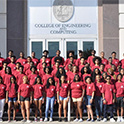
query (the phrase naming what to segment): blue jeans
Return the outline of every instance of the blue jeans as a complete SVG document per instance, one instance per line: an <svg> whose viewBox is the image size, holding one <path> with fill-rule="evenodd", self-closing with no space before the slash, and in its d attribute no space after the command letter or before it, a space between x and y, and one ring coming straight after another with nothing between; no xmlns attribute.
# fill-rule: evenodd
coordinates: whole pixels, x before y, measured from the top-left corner
<svg viewBox="0 0 124 124"><path fill-rule="evenodd" d="M45 114L45 118L49 118L48 117L49 105L51 110L50 113L50 118L52 118L53 114L53 110L55 98L55 96L53 97L49 98L51 97L47 97L46 102L46 107Z"/></svg>
<svg viewBox="0 0 124 124"><path fill-rule="evenodd" d="M103 113L102 109L103 111L103 104L102 97L100 96L95 96L95 106L96 116L102 116L102 111Z"/></svg>

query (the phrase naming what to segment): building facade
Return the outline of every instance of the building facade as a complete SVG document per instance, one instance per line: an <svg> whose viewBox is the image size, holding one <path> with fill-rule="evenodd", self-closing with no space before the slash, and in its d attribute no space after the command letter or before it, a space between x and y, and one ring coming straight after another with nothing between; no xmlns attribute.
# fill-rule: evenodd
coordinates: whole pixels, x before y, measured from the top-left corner
<svg viewBox="0 0 124 124"><path fill-rule="evenodd" d="M124 35L124 20L123 22L124 16L124 4L123 0L0 0L0 50L2 53L3 57L7 57L7 51L11 49L18 58L19 56L19 52L24 50L25 56L31 55L31 52L34 51L36 52L36 57L40 58L44 49L48 49L50 52L49 56L51 57L55 55L55 50L60 49L63 57L66 58L67 56L67 51L71 50L75 50L75 56L78 57L78 50L96 49L98 56L101 51L105 51L107 57L111 56L112 51L117 51L117 58L121 59L124 51L123 47L124 41L123 43Z"/></svg>

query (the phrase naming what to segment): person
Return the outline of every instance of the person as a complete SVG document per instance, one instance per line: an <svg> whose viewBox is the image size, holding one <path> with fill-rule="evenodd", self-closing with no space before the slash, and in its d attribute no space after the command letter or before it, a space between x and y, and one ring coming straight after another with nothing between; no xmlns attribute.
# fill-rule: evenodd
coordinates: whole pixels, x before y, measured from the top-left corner
<svg viewBox="0 0 124 124"><path fill-rule="evenodd" d="M0 122L4 121L2 120L4 109L5 102L6 94L6 86L4 85L2 77L0 75Z"/></svg>
<svg viewBox="0 0 124 124"><path fill-rule="evenodd" d="M43 85L46 86L48 78L52 77L51 72L51 68L50 67L46 67L45 69L45 73L42 78Z"/></svg>
<svg viewBox="0 0 124 124"><path fill-rule="evenodd" d="M11 68L7 66L5 69L5 76L4 74L3 79L4 83L6 86L10 84L10 79L12 75L11 70Z"/></svg>
<svg viewBox="0 0 124 124"><path fill-rule="evenodd" d="M94 121L92 106L95 95L96 87L95 89L95 85L96 84L92 83L92 78L90 76L86 76L88 77L85 77L85 82L87 83L86 86L86 99L87 111L88 117L87 121L95 122ZM90 117L91 115L91 119Z"/></svg>
<svg viewBox="0 0 124 124"><path fill-rule="evenodd" d="M44 50L43 53L43 54L46 58L45 61L47 64L47 66L51 66L51 60L48 56L49 52L48 50ZM40 60L40 63L42 63L42 57Z"/></svg>
<svg viewBox="0 0 124 124"><path fill-rule="evenodd" d="M112 57L109 57L108 59L108 63L105 67L105 71L107 72L110 67L111 69L112 65Z"/></svg>
<svg viewBox="0 0 124 124"><path fill-rule="evenodd" d="M5 60L2 56L1 58L1 51L0 53L0 70L2 70L3 66L3 62L5 62Z"/></svg>
<svg viewBox="0 0 124 124"><path fill-rule="evenodd" d="M45 89L46 93L46 103L45 116L44 122L48 121L48 116L49 106L50 108L50 119L49 120L50 122L54 120L52 119L53 117L54 104L56 92L55 82L53 78L51 77L49 77L47 81L47 84Z"/></svg>
<svg viewBox="0 0 124 124"><path fill-rule="evenodd" d="M23 72L23 68L24 68L21 64L19 67L19 74L17 76L16 81L19 87L23 82L23 78L25 75Z"/></svg>
<svg viewBox="0 0 124 124"><path fill-rule="evenodd" d="M16 69L15 59L16 57L15 56L11 56L11 61L7 66L11 68L12 74L13 74Z"/></svg>
<svg viewBox="0 0 124 124"><path fill-rule="evenodd" d="M116 93L116 97L117 105L116 103L117 107L117 114L118 118L117 116L117 122L124 122L123 116L124 102L124 97L123 99L124 95L124 83L120 80L122 79L122 75L120 74L117 75L117 80L119 80L115 83ZM121 109L121 117L120 114L119 109L120 111Z"/></svg>
<svg viewBox="0 0 124 124"><path fill-rule="evenodd" d="M46 62L43 62L42 65L42 69L39 70L39 76L42 77L44 76L42 75L46 75L45 74Z"/></svg>
<svg viewBox="0 0 124 124"><path fill-rule="evenodd" d="M96 75L101 75L101 73L99 69L97 68L95 68L92 73L92 81L95 82L96 80Z"/></svg>
<svg viewBox="0 0 124 124"><path fill-rule="evenodd" d="M43 120L42 115L42 111L41 106L42 108L42 103L44 103L44 87L41 80L41 77L38 75L35 80L35 84L33 86L33 94L34 98L35 110L35 117L34 121L37 122L38 111L39 109L40 118L40 122L44 121Z"/></svg>
<svg viewBox="0 0 124 124"><path fill-rule="evenodd" d="M31 65L30 67L30 62L32 61L30 56L27 57L27 62L24 66L24 74L29 68L30 70Z"/></svg>
<svg viewBox="0 0 124 124"><path fill-rule="evenodd" d="M61 61L60 65L63 65L64 63L64 58L60 56L61 52L62 51L58 50L56 52L56 56L53 57L51 61L51 66L53 67L55 64L55 59L56 57L60 57L62 61Z"/></svg>
<svg viewBox="0 0 124 124"><path fill-rule="evenodd" d="M13 74L17 79L17 75L19 74L19 68L21 64L22 63L18 62L16 64L16 69L13 73Z"/></svg>
<svg viewBox="0 0 124 124"><path fill-rule="evenodd" d="M98 68L99 70L101 62L101 58L99 57L94 57L93 60L94 66L91 67L92 72L95 68Z"/></svg>
<svg viewBox="0 0 124 124"><path fill-rule="evenodd" d="M100 54L101 59L101 63L105 65L105 67L108 63L108 60L104 57L105 55L104 51L103 50Z"/></svg>
<svg viewBox="0 0 124 124"><path fill-rule="evenodd" d="M103 74L105 71L104 72L105 66L102 62L99 67L101 67L99 69L101 74Z"/></svg>
<svg viewBox="0 0 124 124"><path fill-rule="evenodd" d="M81 74L82 74L81 79L85 84L86 82L85 81L85 77L90 76L91 76L91 71L89 67L84 66L81 70Z"/></svg>
<svg viewBox="0 0 124 124"><path fill-rule="evenodd" d="M0 69L0 76L3 78L5 74L5 69L7 66L7 62L3 62L3 67L1 71Z"/></svg>
<svg viewBox="0 0 124 124"><path fill-rule="evenodd" d="M80 65L78 66L79 70L80 73L81 71L81 70L85 65L85 59L86 58L82 57L80 59Z"/></svg>
<svg viewBox="0 0 124 124"><path fill-rule="evenodd" d="M113 63L116 67L118 69L120 65L119 59L116 58L116 52L114 51L111 53L112 57L112 65Z"/></svg>
<svg viewBox="0 0 124 124"><path fill-rule="evenodd" d="M106 77L106 81L107 81L103 86L102 90L102 94L104 107L104 114L103 112L104 116L104 120L103 118L102 122L106 122L107 120L107 110L110 110L110 122L115 122L114 118L112 117L114 117L113 112L113 105L115 102L115 89L114 85L111 84L111 76L107 75Z"/></svg>
<svg viewBox="0 0 124 124"><path fill-rule="evenodd" d="M13 56L13 51L11 50L8 51L8 56L5 61L9 64L11 61L11 56Z"/></svg>
<svg viewBox="0 0 124 124"><path fill-rule="evenodd" d="M76 121L81 122L83 121L82 116L82 102L84 97L85 91L85 86L83 85L83 81L82 83L78 74L77 73L74 77L74 79L72 83L71 81L71 86L70 86L72 98L72 100L76 109L76 120L75 118L74 122L78 122ZM79 121L78 119L78 112L80 116L80 117Z"/></svg>
<svg viewBox="0 0 124 124"><path fill-rule="evenodd" d="M64 120L66 123L67 119L67 104L69 100L70 92L70 87L66 80L65 79L65 75L61 75L61 77L59 83L57 85L57 99L59 106L59 121L60 123L62 121L61 116L62 112L62 108L63 106L64 114Z"/></svg>
<svg viewBox="0 0 124 124"><path fill-rule="evenodd" d="M83 59L83 51L81 50L79 50L79 58L77 59L75 64L77 65L75 66L80 66L81 62L82 61L80 61L82 57ZM85 62L85 61L84 60L84 62Z"/></svg>
<svg viewBox="0 0 124 124"><path fill-rule="evenodd" d="M36 69L35 65L34 67L33 65L30 69L32 73L28 76L29 83L32 87L34 85L36 77L37 77L37 74L35 73Z"/></svg>
<svg viewBox="0 0 124 124"><path fill-rule="evenodd" d="M20 54L20 58L18 59L17 59L16 63L18 62L22 63L20 64L24 66L25 65L27 61L25 57L24 59L24 54L21 50Z"/></svg>
<svg viewBox="0 0 124 124"><path fill-rule="evenodd" d="M10 79L10 84L7 86L6 91L7 91L6 94L6 103L8 103L8 122L12 121L10 119L10 117L12 105L12 102L14 104L13 109L13 121L16 121L15 116L16 118L16 114L17 100L17 93L18 87L16 81L16 79L13 75Z"/></svg>
<svg viewBox="0 0 124 124"><path fill-rule="evenodd" d="M20 85L18 89L18 102L21 106L21 111L23 118L22 122L25 122L29 123L32 121L29 120L30 114L30 103L32 103L32 91L31 87L28 83L28 78L29 77L25 76L23 78L23 84ZM25 113L25 109L26 110L27 118L27 122L26 120Z"/></svg>
<svg viewBox="0 0 124 124"><path fill-rule="evenodd" d="M102 97L102 93L101 92L104 84L105 83L101 81L101 79L100 75L96 75L96 79L95 86L96 90L95 95L95 108L97 119L97 121L101 121L102 117L103 113L102 115L103 109L103 104Z"/></svg>
<svg viewBox="0 0 124 124"><path fill-rule="evenodd" d="M32 61L33 61L35 66L37 66L39 62L39 60L35 57L35 53L36 52L32 51L31 56Z"/></svg>
<svg viewBox="0 0 124 124"><path fill-rule="evenodd" d="M88 57L87 62L90 66L92 68L93 65L94 67L93 58L95 58L96 51L94 50L91 51L91 56Z"/></svg>

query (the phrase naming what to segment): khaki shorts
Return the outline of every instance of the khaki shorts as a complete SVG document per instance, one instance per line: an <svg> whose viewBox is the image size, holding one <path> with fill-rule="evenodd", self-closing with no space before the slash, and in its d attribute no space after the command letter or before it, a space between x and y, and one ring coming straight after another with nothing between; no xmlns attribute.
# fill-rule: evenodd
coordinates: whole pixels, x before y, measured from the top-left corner
<svg viewBox="0 0 124 124"><path fill-rule="evenodd" d="M72 98L73 103L74 102L77 102L82 100L82 97L78 98Z"/></svg>

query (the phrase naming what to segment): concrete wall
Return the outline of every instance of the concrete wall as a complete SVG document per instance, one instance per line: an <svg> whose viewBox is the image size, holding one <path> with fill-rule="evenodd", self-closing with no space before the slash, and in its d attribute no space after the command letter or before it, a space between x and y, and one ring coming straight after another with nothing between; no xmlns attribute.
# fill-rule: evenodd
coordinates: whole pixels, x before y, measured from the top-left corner
<svg viewBox="0 0 124 124"><path fill-rule="evenodd" d="M1 52L3 57L6 57L6 52L7 46L6 48L7 38L7 10L6 5L7 7L7 1L5 0L0 0L0 52Z"/></svg>
<svg viewBox="0 0 124 124"><path fill-rule="evenodd" d="M24 0L7 0L7 14L8 12L7 19L7 28L8 26L7 31L7 51L11 49L12 50L14 51L14 56L15 54L18 58L19 57L19 53L20 51L24 51L24 45L25 47L24 42L25 33L24 18Z"/></svg>
<svg viewBox="0 0 124 124"><path fill-rule="evenodd" d="M119 11L118 0L103 0L103 50L105 51L107 59L110 55L111 57L111 52L114 51L118 52L117 53L117 59L119 56Z"/></svg>

